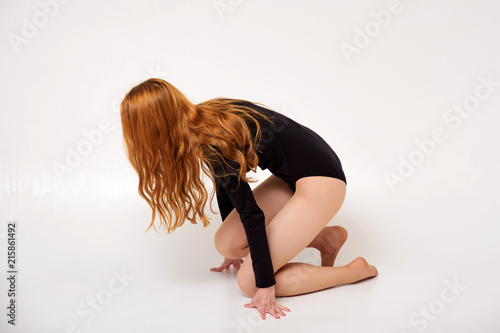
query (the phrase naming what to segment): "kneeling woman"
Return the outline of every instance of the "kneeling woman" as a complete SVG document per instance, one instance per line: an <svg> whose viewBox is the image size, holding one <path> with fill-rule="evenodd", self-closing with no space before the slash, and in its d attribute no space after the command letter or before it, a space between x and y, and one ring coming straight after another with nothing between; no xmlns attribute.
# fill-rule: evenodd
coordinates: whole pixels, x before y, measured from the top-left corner
<svg viewBox="0 0 500 333"><path fill-rule="evenodd" d="M199 220L206 227L210 223L204 212L208 194L201 177L203 172L212 180L223 222L215 234L215 247L224 258L222 265L212 271L221 271L233 265L238 268L237 281L242 291L253 299L245 307L257 307L263 319L268 312L277 319L290 309L275 303L275 297L297 295L355 282L377 275L377 270L360 257L345 266L333 267L337 254L347 237L347 231L339 226L327 226L343 204L346 192L346 179L339 159L329 145L314 131L278 112L245 100L225 98L216 98L195 105L170 83L160 79L150 79L130 89L121 104L121 120L128 158L139 176L139 193L149 203L153 212L150 228L158 214L162 226L170 233L187 220L194 224ZM305 263L289 262L306 247L313 247L321 252L321 267ZM256 172L258 167L269 170L273 174L252 191L246 174L249 170ZM215 197L213 189L209 201Z"/></svg>

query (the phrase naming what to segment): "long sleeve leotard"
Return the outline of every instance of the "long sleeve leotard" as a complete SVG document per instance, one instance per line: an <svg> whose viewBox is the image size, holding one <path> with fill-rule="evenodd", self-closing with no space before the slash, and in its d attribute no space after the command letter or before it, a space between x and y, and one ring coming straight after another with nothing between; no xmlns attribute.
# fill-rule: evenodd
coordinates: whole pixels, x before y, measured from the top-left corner
<svg viewBox="0 0 500 333"><path fill-rule="evenodd" d="M262 133L257 153L259 160L258 166L263 170L268 169L273 174L284 180L295 193L295 184L298 179L309 176L328 176L340 179L347 182L339 159L330 146L317 134L307 127L282 114L249 102L242 102L242 104L271 117L272 124L258 117ZM216 189L217 201L223 222L234 208L237 211L244 228L248 243L257 287L262 289L276 284L265 225L265 216L255 199L248 183L243 181L238 182L237 171L227 167L219 165L213 169L230 175L220 178L216 178ZM225 163L238 170L239 165L235 162L225 159ZM255 125L249 124L251 134L255 135Z"/></svg>

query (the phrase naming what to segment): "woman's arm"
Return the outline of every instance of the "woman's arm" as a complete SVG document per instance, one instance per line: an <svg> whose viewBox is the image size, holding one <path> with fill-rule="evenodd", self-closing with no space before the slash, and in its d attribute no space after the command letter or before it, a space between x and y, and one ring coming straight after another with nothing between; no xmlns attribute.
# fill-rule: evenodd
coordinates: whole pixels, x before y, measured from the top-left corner
<svg viewBox="0 0 500 333"><path fill-rule="evenodd" d="M216 181L216 193L217 201L222 220L223 223L224 221L229 214L234 208L234 206L222 185L221 185L219 181Z"/></svg>

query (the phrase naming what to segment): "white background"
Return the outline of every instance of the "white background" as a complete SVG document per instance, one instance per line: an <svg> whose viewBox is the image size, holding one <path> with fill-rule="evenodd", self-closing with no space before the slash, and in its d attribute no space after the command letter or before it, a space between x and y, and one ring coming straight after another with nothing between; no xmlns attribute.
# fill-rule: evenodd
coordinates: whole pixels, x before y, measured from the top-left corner
<svg viewBox="0 0 500 333"><path fill-rule="evenodd" d="M261 0L119 1L0 1L0 152L1 332L257 332L500 332L500 287L497 282L499 273L499 128L500 85L486 90L479 78L500 83L498 1L402 0L392 7L393 1L265 1ZM307 126L322 136L340 156L348 181L348 193L343 208L329 224L345 226L350 235L335 265L344 265L361 255L378 268L377 278L301 296L278 298L278 302L293 310L284 318L259 320L257 310L242 307L251 300L239 290L234 271L218 273L208 271L223 260L213 246L213 236L221 221L217 214L208 228L187 223L170 235L145 232L151 218L149 205L137 195L137 177L124 154L118 106L128 89L150 77L161 77L176 86L194 103L221 96L259 101ZM7 221L17 221L17 326L7 325ZM93 131L106 121L110 130L90 146L84 133ZM317 251L307 248L295 260L320 260ZM470 102L474 110L458 117L452 106ZM89 153L68 165L69 154L79 148ZM441 129L443 141L429 144L433 131ZM261 182L270 174L266 169L253 177ZM120 283L114 276L121 271L130 277ZM58 178L53 165L68 166ZM391 187L386 175L401 176ZM350 56L341 50L347 47L357 48ZM94 309L90 304L92 297L98 301ZM462 286L453 292L449 284ZM422 149L415 142L428 142ZM482 101L473 96L479 91Z"/></svg>

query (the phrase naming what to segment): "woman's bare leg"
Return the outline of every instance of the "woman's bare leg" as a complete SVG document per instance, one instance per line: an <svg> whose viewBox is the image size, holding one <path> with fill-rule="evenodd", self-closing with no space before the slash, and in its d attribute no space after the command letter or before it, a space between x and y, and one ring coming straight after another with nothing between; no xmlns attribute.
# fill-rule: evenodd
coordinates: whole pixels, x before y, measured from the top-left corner
<svg viewBox="0 0 500 333"><path fill-rule="evenodd" d="M291 262L286 264L279 270L275 274L276 283L275 288L275 296L293 296L317 291L344 284L350 284L371 277L376 276L378 273L375 267L368 264L364 258L358 257L349 264L339 267L331 267L317 266L306 263L296 262ZM248 256L247 260L251 261L250 255ZM253 294L248 295L253 297Z"/></svg>
<svg viewBox="0 0 500 333"><path fill-rule="evenodd" d="M274 217L266 229L270 251L276 277L276 295L295 295L319 290L341 284L354 282L378 274L374 267L367 264L363 258L358 258L348 265L341 267L319 267L301 263L290 263L287 267L283 267L307 246L314 242L313 241L339 210L344 200L346 187L344 182L335 178L319 176L300 178L296 185L297 189L294 195ZM246 260L239 269L237 277L238 283L243 292L252 297L258 289L255 283L251 257L247 256ZM299 271L308 272L307 278L300 278Z"/></svg>
<svg viewBox="0 0 500 333"><path fill-rule="evenodd" d="M343 245L348 237L348 233L346 229L340 226L325 226L322 230L313 240L307 247L315 248L319 250L321 255L321 266L327 266L331 267L333 266L338 253L340 249Z"/></svg>
<svg viewBox="0 0 500 333"><path fill-rule="evenodd" d="M286 182L274 175L270 175L267 179L256 187L253 191L254 196L259 207L264 211L266 220L265 221L267 227L277 214L286 204L292 197L294 193ZM222 223L217 232L214 241L217 249L224 257L237 259L247 257L249 253L248 245L244 231L237 212L233 210L224 223ZM322 230L306 247L316 248L321 253L321 266L332 266L341 247L347 239L348 233L342 226L326 226Z"/></svg>
<svg viewBox="0 0 500 333"><path fill-rule="evenodd" d="M338 253L348 237L348 233L346 229L340 226L325 226L322 230L306 247L314 248L320 251L321 259L321 266L333 267L333 266ZM247 257L249 253L248 247L244 249L246 252L240 257Z"/></svg>

